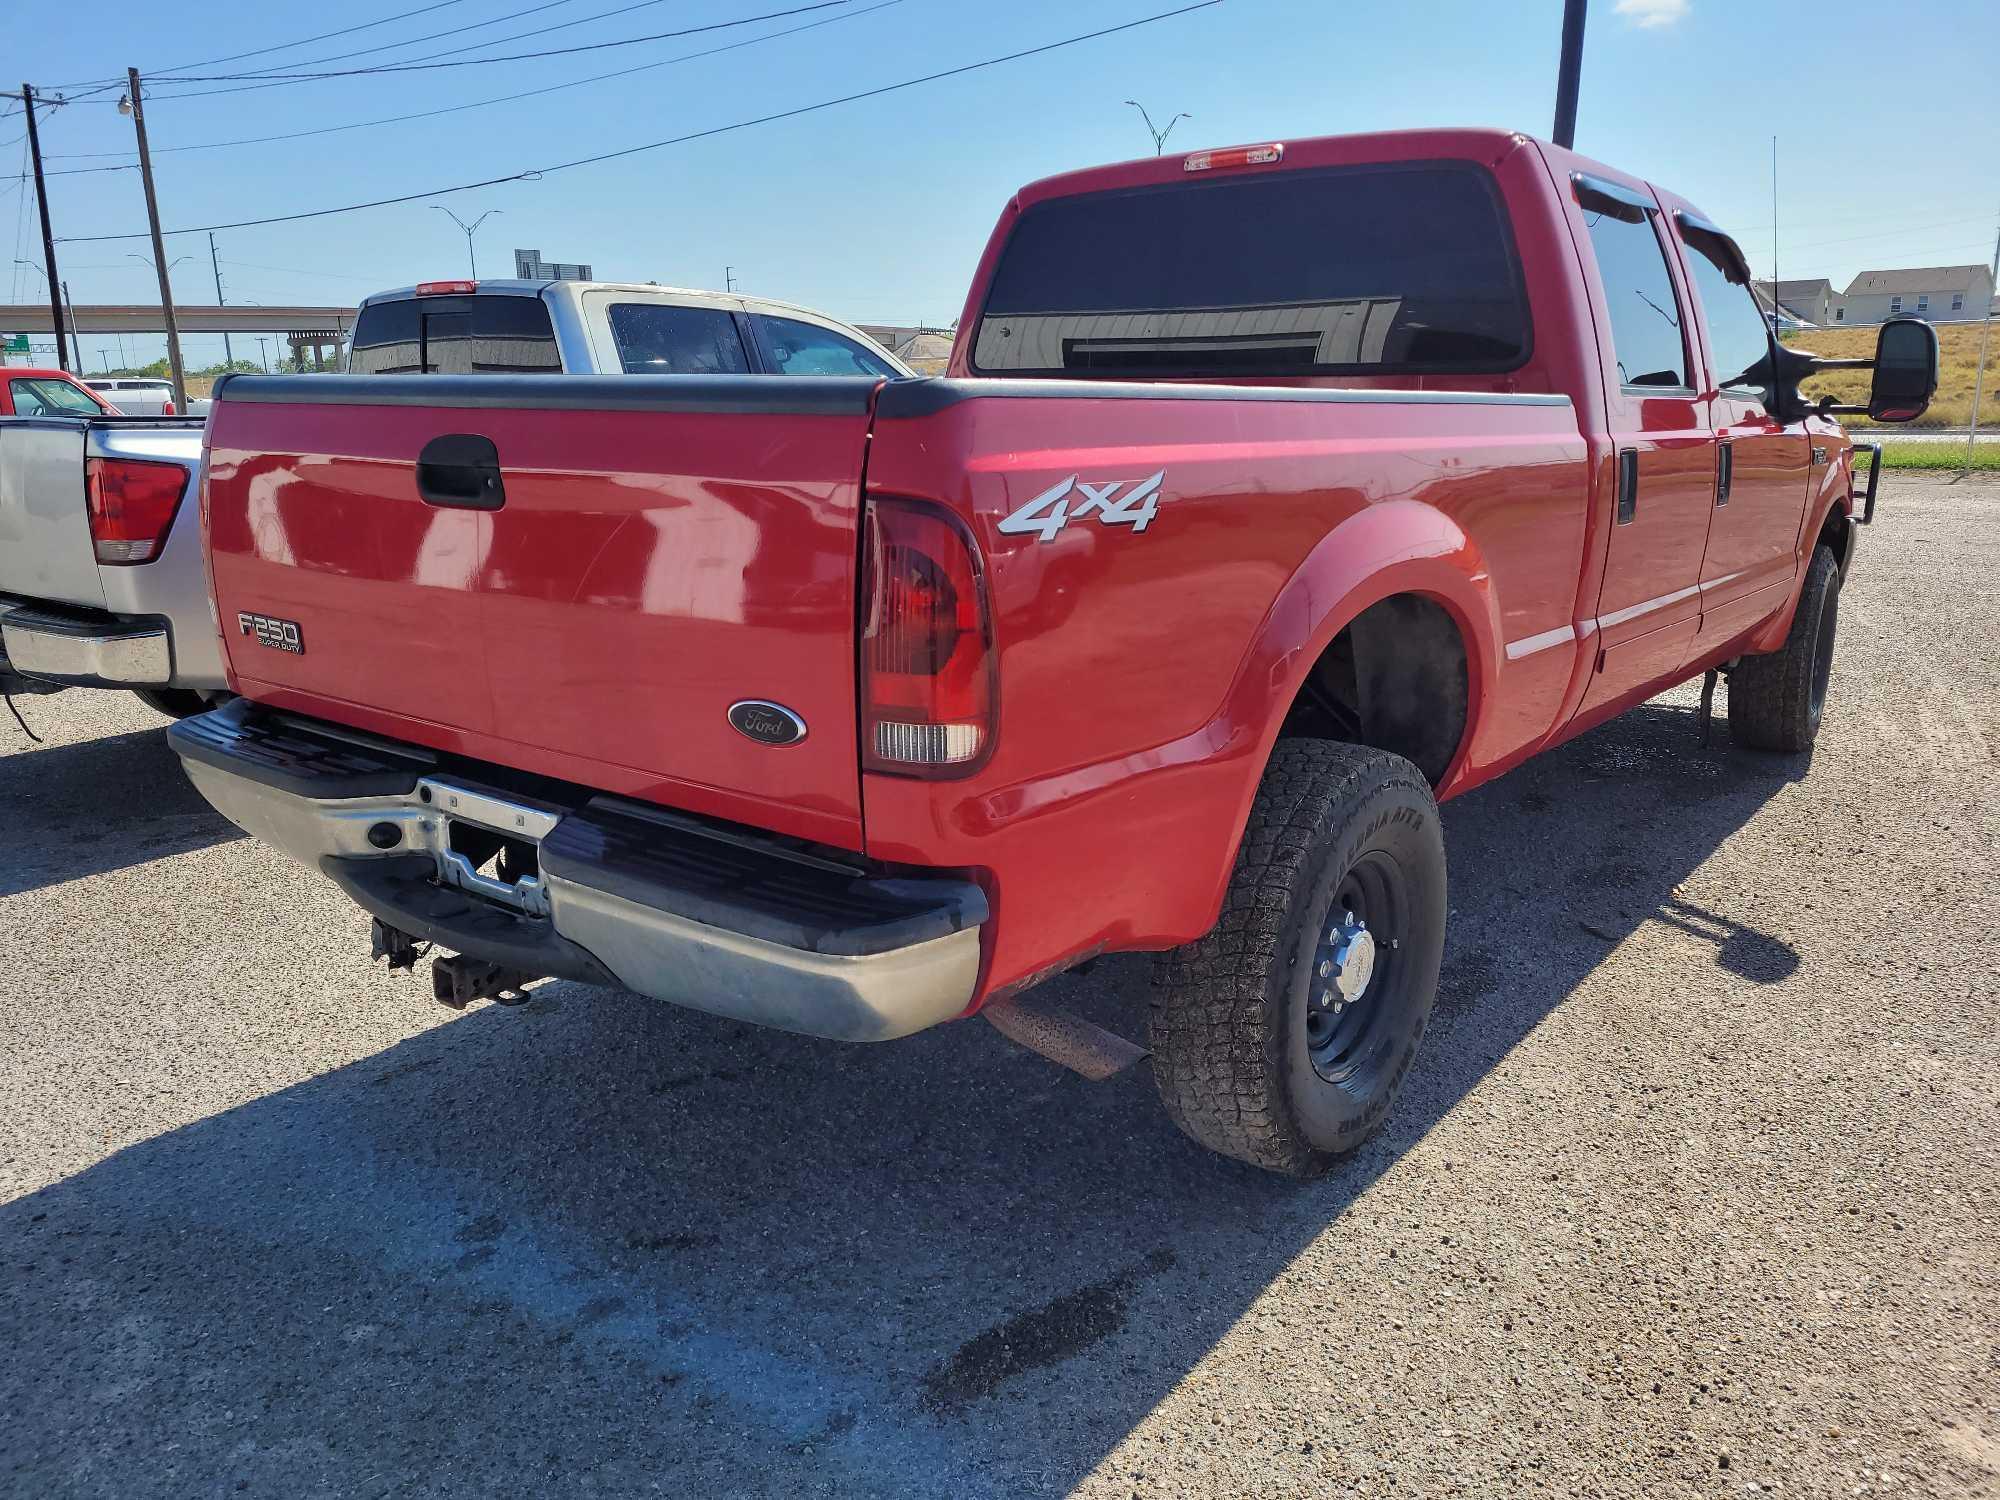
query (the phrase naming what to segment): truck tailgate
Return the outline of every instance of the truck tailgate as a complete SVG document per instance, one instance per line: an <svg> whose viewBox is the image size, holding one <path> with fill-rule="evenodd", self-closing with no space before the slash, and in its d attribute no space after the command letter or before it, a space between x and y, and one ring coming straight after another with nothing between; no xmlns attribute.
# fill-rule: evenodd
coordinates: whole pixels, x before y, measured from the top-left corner
<svg viewBox="0 0 2000 1500"><path fill-rule="evenodd" d="M106 604L88 520L85 484L86 421L76 419L19 417L0 420L0 592L100 609Z"/></svg>
<svg viewBox="0 0 2000 1500"><path fill-rule="evenodd" d="M237 686L246 696L487 761L846 846L860 845L855 716L855 594L862 467L875 382L864 378L428 376L230 379L212 412L206 501L212 577ZM730 708L749 699L783 705L807 728L794 744L768 744L732 727Z"/></svg>

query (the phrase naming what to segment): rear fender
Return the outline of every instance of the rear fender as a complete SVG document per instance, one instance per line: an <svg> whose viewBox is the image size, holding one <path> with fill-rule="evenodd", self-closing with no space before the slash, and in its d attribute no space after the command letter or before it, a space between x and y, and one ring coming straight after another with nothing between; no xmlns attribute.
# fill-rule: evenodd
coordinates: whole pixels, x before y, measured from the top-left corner
<svg viewBox="0 0 2000 1500"><path fill-rule="evenodd" d="M1234 815L1235 836L1214 897L1218 906L1264 770L1279 732L1310 671L1341 630L1371 606L1399 593L1427 597L1443 607L1459 629L1468 657L1468 703L1464 734L1439 788L1449 790L1478 728L1488 686L1498 674L1501 628L1489 576L1481 551L1449 516L1419 501L1401 500L1370 505L1331 531L1309 554L1278 595L1250 647L1222 716L1223 740L1255 737L1256 754L1247 757Z"/></svg>

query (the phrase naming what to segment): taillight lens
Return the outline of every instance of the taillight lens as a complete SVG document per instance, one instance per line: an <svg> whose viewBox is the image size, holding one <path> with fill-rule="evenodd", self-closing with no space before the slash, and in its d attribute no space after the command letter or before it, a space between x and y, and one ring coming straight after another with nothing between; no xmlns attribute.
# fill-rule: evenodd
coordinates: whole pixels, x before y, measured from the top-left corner
<svg viewBox="0 0 2000 1500"><path fill-rule="evenodd" d="M869 770L936 778L962 776L977 768L989 755L994 736L995 658L984 571L974 540L956 518L926 505L870 498L867 509L865 596L861 647L863 759Z"/></svg>
<svg viewBox="0 0 2000 1500"><path fill-rule="evenodd" d="M179 464L124 459L92 458L86 463L87 509L97 562L110 565L133 565L152 561L163 548L187 484L188 471Z"/></svg>
<svg viewBox="0 0 2000 1500"><path fill-rule="evenodd" d="M177 415L175 404L171 399L163 401L161 414L165 416L173 416Z"/></svg>

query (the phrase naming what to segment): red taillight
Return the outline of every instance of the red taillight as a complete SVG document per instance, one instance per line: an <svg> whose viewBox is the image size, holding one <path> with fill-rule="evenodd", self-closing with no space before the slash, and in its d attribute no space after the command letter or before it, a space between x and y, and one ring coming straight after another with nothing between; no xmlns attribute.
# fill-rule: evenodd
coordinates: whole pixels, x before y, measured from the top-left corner
<svg viewBox="0 0 2000 1500"><path fill-rule="evenodd" d="M171 399L163 401L161 414L165 416L173 416L177 415L175 404Z"/></svg>
<svg viewBox="0 0 2000 1500"><path fill-rule="evenodd" d="M995 657L983 568L972 536L948 513L914 503L871 499L867 509L865 597L861 647L863 760L868 770L937 778L966 775L986 760L993 742Z"/></svg>
<svg viewBox="0 0 2000 1500"><path fill-rule="evenodd" d="M177 464L124 459L90 458L86 464L87 508L97 562L110 565L133 565L153 561L163 547L187 484L188 470Z"/></svg>
<svg viewBox="0 0 2000 1500"><path fill-rule="evenodd" d="M1284 148L1283 143L1265 143L1256 145L1197 152L1186 156L1183 163L1184 171L1189 172L1256 165L1275 165L1283 160Z"/></svg>
<svg viewBox="0 0 2000 1500"><path fill-rule="evenodd" d="M417 296L424 296L475 293L478 284L475 280L461 279L455 280L432 281L417 284L415 291Z"/></svg>

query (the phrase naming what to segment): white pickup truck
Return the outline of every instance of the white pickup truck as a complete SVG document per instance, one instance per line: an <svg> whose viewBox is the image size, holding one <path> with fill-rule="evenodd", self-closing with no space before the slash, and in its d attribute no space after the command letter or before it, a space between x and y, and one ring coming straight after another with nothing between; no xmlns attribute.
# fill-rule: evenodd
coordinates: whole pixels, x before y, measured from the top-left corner
<svg viewBox="0 0 2000 1500"><path fill-rule="evenodd" d="M202 457L203 417L51 416L0 417L0 688L12 693L53 691L70 686L129 689L160 711L178 717L198 711L226 689L222 651L208 596L201 552L198 476Z"/></svg>
<svg viewBox="0 0 2000 1500"><path fill-rule="evenodd" d="M646 284L508 279L432 281L368 297L358 309L345 367L353 374L553 373L909 377L914 372L858 329L805 307L737 294Z"/></svg>

